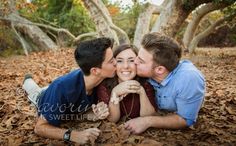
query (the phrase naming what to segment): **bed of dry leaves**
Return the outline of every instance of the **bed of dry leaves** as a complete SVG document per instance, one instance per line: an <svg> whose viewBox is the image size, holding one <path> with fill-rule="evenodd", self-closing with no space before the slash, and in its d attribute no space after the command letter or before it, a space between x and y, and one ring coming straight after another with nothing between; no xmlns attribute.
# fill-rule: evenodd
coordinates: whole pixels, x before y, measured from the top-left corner
<svg viewBox="0 0 236 146"><path fill-rule="evenodd" d="M229 49L200 49L199 55L191 58L191 59L200 69L205 75L207 83L207 91L204 104L200 112L197 124L192 127L182 130L175 130L149 129L141 135L128 135L122 127L105 121L101 121L96 123L86 122L81 123L75 122L64 126L71 126L76 129L83 129L91 127L98 127L103 131L100 137L95 143L95 145L119 145L123 144L130 145L144 144L151 145L151 144L158 145L204 145L208 146L221 145L230 146L236 145L236 47ZM34 53L27 57L23 56L15 56L7 58L0 58L0 133L0 145L7 145L11 146L18 145L66 145L61 141L51 140L40 137L34 134L33 129L36 116L34 107L30 105L21 87L24 74L28 73L32 73L37 83L41 86L45 86L58 76L68 73L71 69L77 67L73 57L73 49L64 49L56 52L44 52ZM184 57L190 57L185 55Z"/></svg>

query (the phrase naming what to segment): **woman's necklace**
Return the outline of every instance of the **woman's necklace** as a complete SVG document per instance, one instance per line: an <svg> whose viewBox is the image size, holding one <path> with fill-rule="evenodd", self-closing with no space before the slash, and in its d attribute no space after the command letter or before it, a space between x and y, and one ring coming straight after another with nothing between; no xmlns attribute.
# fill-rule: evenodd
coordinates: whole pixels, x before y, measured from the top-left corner
<svg viewBox="0 0 236 146"><path fill-rule="evenodd" d="M122 105L125 112L125 116L124 121L125 122L130 119L131 119L130 116L132 112L134 104L134 94L132 94L132 98L131 109L129 113L128 113L123 101L122 100Z"/></svg>

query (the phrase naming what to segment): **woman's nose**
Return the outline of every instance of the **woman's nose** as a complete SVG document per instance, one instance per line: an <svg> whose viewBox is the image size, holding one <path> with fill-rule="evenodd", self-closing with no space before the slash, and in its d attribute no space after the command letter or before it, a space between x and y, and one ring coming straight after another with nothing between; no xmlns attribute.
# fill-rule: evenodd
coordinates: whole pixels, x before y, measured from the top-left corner
<svg viewBox="0 0 236 146"><path fill-rule="evenodd" d="M126 60L123 65L124 68L128 68L129 64Z"/></svg>

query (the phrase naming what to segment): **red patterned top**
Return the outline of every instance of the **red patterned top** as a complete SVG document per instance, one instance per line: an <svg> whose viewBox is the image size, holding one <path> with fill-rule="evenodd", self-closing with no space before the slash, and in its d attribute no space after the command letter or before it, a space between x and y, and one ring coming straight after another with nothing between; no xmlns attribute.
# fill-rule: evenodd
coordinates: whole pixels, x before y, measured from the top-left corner
<svg viewBox="0 0 236 146"><path fill-rule="evenodd" d="M138 94L131 93L124 97L123 99L120 103L121 117L126 116L124 115L129 115L129 118L133 118L141 116L140 115L140 99ZM99 102L103 101L104 103L109 104L111 93L105 85L101 84L97 87L97 92L98 100ZM155 95L153 87L147 82L141 85L143 86L146 92L148 99L149 97L150 102L156 110Z"/></svg>

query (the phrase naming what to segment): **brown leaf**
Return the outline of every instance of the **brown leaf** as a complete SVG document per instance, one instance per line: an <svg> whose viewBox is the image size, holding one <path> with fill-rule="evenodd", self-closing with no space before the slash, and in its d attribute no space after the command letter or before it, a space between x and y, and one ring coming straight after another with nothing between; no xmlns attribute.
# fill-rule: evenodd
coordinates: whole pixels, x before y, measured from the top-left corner
<svg viewBox="0 0 236 146"><path fill-rule="evenodd" d="M224 96L225 94L223 90L217 90L216 93L218 96Z"/></svg>
<svg viewBox="0 0 236 146"><path fill-rule="evenodd" d="M33 121L25 121L20 127L21 130L33 130L34 128L34 126Z"/></svg>
<svg viewBox="0 0 236 146"><path fill-rule="evenodd" d="M20 145L23 140L23 138L21 137L11 136L9 137L8 138L8 145L11 146L16 146Z"/></svg>
<svg viewBox="0 0 236 146"><path fill-rule="evenodd" d="M129 143L134 145L139 144L145 139L143 138L145 137L141 136L134 135L125 140L125 143Z"/></svg>
<svg viewBox="0 0 236 146"><path fill-rule="evenodd" d="M231 107L227 107L227 105L225 108L229 114L234 115L236 115L236 112L234 111L233 110Z"/></svg>
<svg viewBox="0 0 236 146"><path fill-rule="evenodd" d="M10 129L5 128L1 126L0 127L0 132L4 133L5 132L9 130Z"/></svg>
<svg viewBox="0 0 236 146"><path fill-rule="evenodd" d="M118 128L118 129L120 133L120 138L123 139L123 140L128 138L130 134L130 131L129 131L124 128L124 124L121 124Z"/></svg>
<svg viewBox="0 0 236 146"><path fill-rule="evenodd" d="M20 115L16 114L14 115L7 120L6 120L5 124L7 128L12 128L12 125L14 125L19 121Z"/></svg>
<svg viewBox="0 0 236 146"><path fill-rule="evenodd" d="M149 145L147 146L153 145L158 146L162 146L165 145L161 143L156 141L157 140L149 139L144 139L141 143L141 145Z"/></svg>

